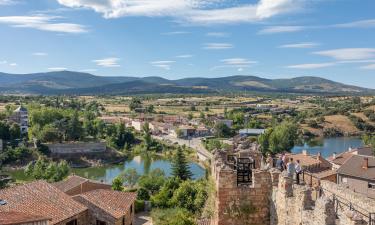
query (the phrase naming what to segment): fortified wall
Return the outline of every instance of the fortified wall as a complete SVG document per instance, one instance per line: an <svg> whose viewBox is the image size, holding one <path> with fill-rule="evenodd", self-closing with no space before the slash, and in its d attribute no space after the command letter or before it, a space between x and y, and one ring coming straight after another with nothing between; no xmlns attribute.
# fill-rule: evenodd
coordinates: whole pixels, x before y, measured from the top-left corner
<svg viewBox="0 0 375 225"><path fill-rule="evenodd" d="M106 143L104 142L70 142L66 143L46 144L53 155L54 154L79 154L92 153L105 152L106 150Z"/></svg>
<svg viewBox="0 0 375 225"><path fill-rule="evenodd" d="M212 165L212 170L216 185L217 195L215 215L211 222L211 225L366 225L375 225L375 201L347 189L329 181L321 181L320 187L311 187L307 185L296 185L290 177L274 168L268 169L263 169L257 166L250 150L248 158L238 153L229 155L224 151L215 151L214 161Z"/></svg>

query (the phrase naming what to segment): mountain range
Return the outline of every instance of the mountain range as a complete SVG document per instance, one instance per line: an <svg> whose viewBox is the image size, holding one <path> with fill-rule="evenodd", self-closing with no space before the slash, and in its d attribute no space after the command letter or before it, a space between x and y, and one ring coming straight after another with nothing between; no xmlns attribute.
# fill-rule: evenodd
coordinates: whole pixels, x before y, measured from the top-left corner
<svg viewBox="0 0 375 225"><path fill-rule="evenodd" d="M91 74L71 71L24 74L16 74L0 73L0 93L5 94L39 94L54 95L61 94L94 95L104 94L113 95L138 94L184 93L188 94L205 93L251 92L301 93L315 93L319 94L326 93L336 94L347 93L375 93L375 90L366 88L343 84L319 77L306 76L287 79L267 79L254 76L245 76L241 75L213 78L187 78L174 80L170 80L160 77L151 76L147 77L107 76L96 76Z"/></svg>

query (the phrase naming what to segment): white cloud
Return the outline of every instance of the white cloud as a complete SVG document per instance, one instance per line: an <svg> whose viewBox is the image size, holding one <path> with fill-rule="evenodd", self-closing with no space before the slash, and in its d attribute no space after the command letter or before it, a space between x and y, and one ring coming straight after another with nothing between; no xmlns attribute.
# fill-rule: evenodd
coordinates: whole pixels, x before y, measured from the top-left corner
<svg viewBox="0 0 375 225"><path fill-rule="evenodd" d="M17 66L17 63L10 63L9 66L13 66L11 67Z"/></svg>
<svg viewBox="0 0 375 225"><path fill-rule="evenodd" d="M194 56L190 54L183 54L185 55L179 55L175 57L177 58L191 58Z"/></svg>
<svg viewBox="0 0 375 225"><path fill-rule="evenodd" d="M230 49L234 47L233 44L229 43L208 43L204 44L204 45L203 49L214 50Z"/></svg>
<svg viewBox="0 0 375 225"><path fill-rule="evenodd" d="M34 56L47 56L48 54L49 53L41 52L36 52L31 54Z"/></svg>
<svg viewBox="0 0 375 225"><path fill-rule="evenodd" d="M329 67L335 65L335 63L312 63L310 64L301 64L286 66L286 68L299 69L315 69Z"/></svg>
<svg viewBox="0 0 375 225"><path fill-rule="evenodd" d="M214 37L221 38L223 37L227 37L231 35L229 33L221 32L209 32L205 34L207 35L205 36Z"/></svg>
<svg viewBox="0 0 375 225"><path fill-rule="evenodd" d="M252 64L256 64L257 62L258 61L253 61L248 59L242 58L227 58L229 59L224 59L220 61L227 65L239 66L243 67L250 66Z"/></svg>
<svg viewBox="0 0 375 225"><path fill-rule="evenodd" d="M258 34L268 34L283 33L287 33L300 31L306 28L303 26L271 26L266 28L265 28L259 31L258 30Z"/></svg>
<svg viewBox="0 0 375 225"><path fill-rule="evenodd" d="M363 20L355 21L347 23L338 24L334 25L335 27L344 28L371 28L375 27L375 19L370 19L368 20Z"/></svg>
<svg viewBox="0 0 375 225"><path fill-rule="evenodd" d="M49 69L47 70L56 71L64 71L68 69L64 67L51 67L46 69Z"/></svg>
<svg viewBox="0 0 375 225"><path fill-rule="evenodd" d="M88 31L85 26L79 24L71 23L67 23L57 22L61 19L60 17L43 15L34 15L30 16L4 16L0 17L0 23L7 24L13 27L24 28L31 28L39 30L63 33L83 33Z"/></svg>
<svg viewBox="0 0 375 225"><path fill-rule="evenodd" d="M318 43L310 42L304 42L302 43L287 44L279 46L279 48L312 48L320 45Z"/></svg>
<svg viewBox="0 0 375 225"><path fill-rule="evenodd" d="M331 57L337 60L360 60L374 58L375 56L375 48L344 48L340 49L335 49L323 51L320 51L314 52L314 54Z"/></svg>
<svg viewBox="0 0 375 225"><path fill-rule="evenodd" d="M0 0L0 6L3 5L3 6L6 5L11 5L16 4L19 2L12 0Z"/></svg>
<svg viewBox="0 0 375 225"><path fill-rule="evenodd" d="M9 63L5 60L1 60L3 61L0 61L0 65L6 64Z"/></svg>
<svg viewBox="0 0 375 225"><path fill-rule="evenodd" d="M360 67L361 69L374 70L375 70L375 64L371 64L364 66Z"/></svg>
<svg viewBox="0 0 375 225"><path fill-rule="evenodd" d="M120 59L119 58L111 57L112 58L108 58L93 60L94 64L95 62L98 66L105 67L120 67L120 65L118 63Z"/></svg>
<svg viewBox="0 0 375 225"><path fill-rule="evenodd" d="M244 68L250 67L255 64L259 62L251 60L244 58L226 58L228 59L223 59L219 61L223 64L222 65L216 66L210 69L212 70L229 67L236 68L237 68L238 71L243 71Z"/></svg>
<svg viewBox="0 0 375 225"><path fill-rule="evenodd" d="M224 5L222 0L157 0L141 0L143 1L127 0L58 0L59 3L67 7L76 8L82 8L91 9L101 14L106 18L116 18L130 16L165 17L171 17L176 19L176 21L193 24L220 24L246 22L255 22L279 15L297 11L301 9L306 0L260 0L255 3L239 3Z"/></svg>
<svg viewBox="0 0 375 225"><path fill-rule="evenodd" d="M158 61L154 61L149 63L152 65L152 66L161 68L166 70L170 70L171 68L171 64L174 63L175 63L175 61L165 60L162 60Z"/></svg>

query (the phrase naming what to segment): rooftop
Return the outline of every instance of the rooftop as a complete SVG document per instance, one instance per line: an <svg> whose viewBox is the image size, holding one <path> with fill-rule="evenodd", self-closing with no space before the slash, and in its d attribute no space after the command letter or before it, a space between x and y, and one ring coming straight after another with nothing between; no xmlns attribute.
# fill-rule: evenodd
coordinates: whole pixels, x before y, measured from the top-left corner
<svg viewBox="0 0 375 225"><path fill-rule="evenodd" d="M6 204L0 206L0 212L11 212L15 211L31 215L39 215L47 218L51 218L51 224L57 223L87 210L87 208L74 200L70 197L52 185L44 181L36 181L26 184L0 190L0 199L5 200Z"/></svg>
<svg viewBox="0 0 375 225"><path fill-rule="evenodd" d="M362 156L358 155L354 155L348 159L337 171L337 173L360 178L368 180L372 180L375 181L375 157ZM364 169L364 165L365 159L368 159L368 167Z"/></svg>
<svg viewBox="0 0 375 225"><path fill-rule="evenodd" d="M130 192L122 192L110 190L100 189L88 192L72 197L76 199L82 198L90 202L103 210L112 216L117 219L122 217L125 213L128 208L132 205L136 198L136 193Z"/></svg>
<svg viewBox="0 0 375 225"><path fill-rule="evenodd" d="M88 181L88 179L79 176L73 175L71 175L66 179L62 181L54 183L53 185L60 190L64 192L66 192Z"/></svg>
<svg viewBox="0 0 375 225"><path fill-rule="evenodd" d="M0 212L0 224L3 225L19 225L27 223L31 223L36 222L50 220L50 218L38 215L33 215L27 214L20 212Z"/></svg>

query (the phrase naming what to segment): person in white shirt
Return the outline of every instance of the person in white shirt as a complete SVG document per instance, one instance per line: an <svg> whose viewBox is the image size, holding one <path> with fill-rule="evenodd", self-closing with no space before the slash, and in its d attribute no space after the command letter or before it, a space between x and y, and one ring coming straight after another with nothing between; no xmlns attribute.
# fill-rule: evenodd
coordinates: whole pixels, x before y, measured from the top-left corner
<svg viewBox="0 0 375 225"><path fill-rule="evenodd" d="M300 162L298 159L296 162L295 168L296 176L297 184L301 183L300 182L300 177L299 177L302 171L301 164L300 166Z"/></svg>
<svg viewBox="0 0 375 225"><path fill-rule="evenodd" d="M293 161L293 158L290 158L288 163L286 167L287 167L287 170L288 176L293 178L294 175L296 171L295 170L295 165Z"/></svg>

